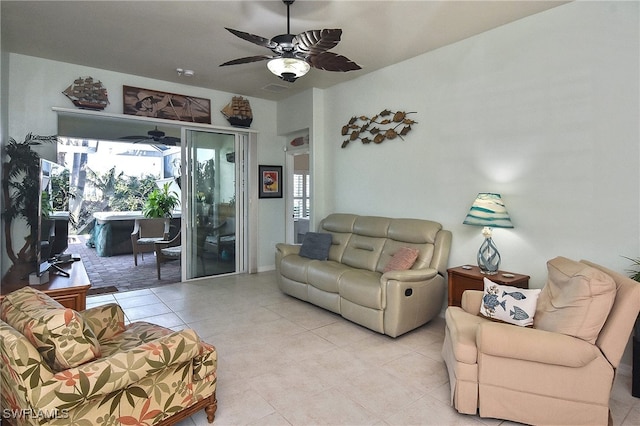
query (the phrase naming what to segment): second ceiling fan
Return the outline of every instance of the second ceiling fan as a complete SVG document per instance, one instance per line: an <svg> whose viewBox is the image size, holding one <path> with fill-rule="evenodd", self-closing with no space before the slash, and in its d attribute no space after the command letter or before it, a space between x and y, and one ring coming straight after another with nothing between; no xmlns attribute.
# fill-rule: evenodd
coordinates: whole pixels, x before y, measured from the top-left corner
<svg viewBox="0 0 640 426"><path fill-rule="evenodd" d="M287 7L287 33L275 36L271 39L232 29L226 28L231 33L242 39L271 50L274 55L259 55L241 58L225 62L219 66L235 65L268 60L267 66L271 72L288 82L293 82L308 72L311 67L327 71L344 72L361 69L359 65L344 56L327 51L339 44L342 29L307 30L297 35L290 34L290 18L289 9L295 0L283 0Z"/></svg>
<svg viewBox="0 0 640 426"><path fill-rule="evenodd" d="M176 137L170 136L166 136L165 132L161 130L160 131L156 125L154 129L148 131L146 136L129 136L121 137L120 140L126 140L132 143L141 143L143 142L152 144L155 143L159 143L163 145L172 146L179 146L181 142L181 139Z"/></svg>

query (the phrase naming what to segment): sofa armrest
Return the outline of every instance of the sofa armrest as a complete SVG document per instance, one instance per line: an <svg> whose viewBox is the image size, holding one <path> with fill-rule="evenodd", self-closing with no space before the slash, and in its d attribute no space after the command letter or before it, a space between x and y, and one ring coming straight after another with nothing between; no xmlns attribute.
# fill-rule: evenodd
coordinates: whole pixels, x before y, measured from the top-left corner
<svg viewBox="0 0 640 426"><path fill-rule="evenodd" d="M112 392L124 389L138 382L145 377L152 375L170 366L190 361L200 354L200 341L194 330L182 330L143 344L135 348L87 363L75 368L62 371L40 385L31 389L27 389L29 399L35 406L44 411L71 409L91 399L102 398ZM133 394L144 394L142 388L133 386L128 389Z"/></svg>
<svg viewBox="0 0 640 426"><path fill-rule="evenodd" d="M277 243L276 246L276 254L282 257L283 257L294 254L298 254L300 251L301 245L288 244L284 243Z"/></svg>
<svg viewBox="0 0 640 426"><path fill-rule="evenodd" d="M477 290L465 290L462 295L461 302L461 307L467 312L475 315L479 313L481 307L483 295L483 291Z"/></svg>
<svg viewBox="0 0 640 426"><path fill-rule="evenodd" d="M111 303L88 309L79 313L89 327L93 332L99 341L107 340L121 333L125 330L124 317L124 313L121 307L115 303Z"/></svg>
<svg viewBox="0 0 640 426"><path fill-rule="evenodd" d="M510 324L494 322L486 322L479 325L476 335L476 343L478 352L497 357L510 358L567 367L581 367L587 365L600 355L599 348L581 339L566 335L537 329L522 327Z"/></svg>
<svg viewBox="0 0 640 426"><path fill-rule="evenodd" d="M414 282L430 280L438 274L438 270L427 268L429 269L403 270L397 270L391 271L384 273L381 277L381 281L384 283L391 280L397 281L410 282Z"/></svg>

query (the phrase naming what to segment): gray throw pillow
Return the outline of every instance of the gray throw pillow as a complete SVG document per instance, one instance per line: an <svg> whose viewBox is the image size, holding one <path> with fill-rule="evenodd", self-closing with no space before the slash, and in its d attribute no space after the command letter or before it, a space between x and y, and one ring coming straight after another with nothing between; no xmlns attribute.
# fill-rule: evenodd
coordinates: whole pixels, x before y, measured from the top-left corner
<svg viewBox="0 0 640 426"><path fill-rule="evenodd" d="M300 256L312 259L322 260L326 260L328 259L330 247L332 243L332 235L327 233L306 232L299 254Z"/></svg>

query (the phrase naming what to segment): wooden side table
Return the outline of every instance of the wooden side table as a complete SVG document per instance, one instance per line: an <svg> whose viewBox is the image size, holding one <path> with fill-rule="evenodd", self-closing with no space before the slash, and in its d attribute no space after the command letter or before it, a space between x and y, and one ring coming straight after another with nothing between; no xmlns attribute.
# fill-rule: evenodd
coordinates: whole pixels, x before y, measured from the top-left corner
<svg viewBox="0 0 640 426"><path fill-rule="evenodd" d="M78 311L86 310L86 297L91 284L84 266L81 260L66 264L61 266L63 270L69 273L70 277L65 277L51 273L49 281L41 285L34 285L33 288L40 290L54 299L66 307ZM2 280L0 294L0 301L8 294L14 291L29 285L28 278L18 276L18 274L7 274Z"/></svg>
<svg viewBox="0 0 640 426"><path fill-rule="evenodd" d="M477 266L466 265L447 269L448 275L448 306L460 306L462 295L465 290L484 290L484 285L483 278L485 277L498 284L511 286L528 289L530 276L526 275L512 273L505 271L499 270L497 274L491 275L482 274Z"/></svg>

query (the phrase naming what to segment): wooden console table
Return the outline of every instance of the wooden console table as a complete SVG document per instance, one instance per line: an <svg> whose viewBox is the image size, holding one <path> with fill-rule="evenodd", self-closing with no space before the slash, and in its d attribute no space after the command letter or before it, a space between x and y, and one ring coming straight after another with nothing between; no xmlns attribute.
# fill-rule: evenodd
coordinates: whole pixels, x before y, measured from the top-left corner
<svg viewBox="0 0 640 426"><path fill-rule="evenodd" d="M477 266L470 266L466 265L448 269L448 306L460 306L463 292L468 289L477 290L484 290L484 285L483 278L485 277L498 284L511 286L528 289L529 279L528 275L512 273L500 270L497 274L491 275L482 274Z"/></svg>
<svg viewBox="0 0 640 426"><path fill-rule="evenodd" d="M86 309L86 297L91 284L85 268L81 260L58 266L70 274L69 278L49 272L49 282L39 285L34 285L33 288L40 290L54 299L66 307L79 311ZM28 281L28 277L18 276L18 274L7 274L2 280L0 291L0 301L8 294L14 291L29 285Z"/></svg>

